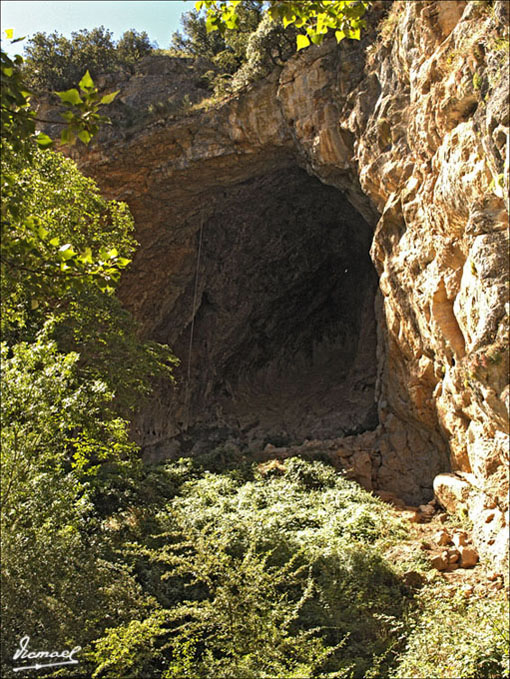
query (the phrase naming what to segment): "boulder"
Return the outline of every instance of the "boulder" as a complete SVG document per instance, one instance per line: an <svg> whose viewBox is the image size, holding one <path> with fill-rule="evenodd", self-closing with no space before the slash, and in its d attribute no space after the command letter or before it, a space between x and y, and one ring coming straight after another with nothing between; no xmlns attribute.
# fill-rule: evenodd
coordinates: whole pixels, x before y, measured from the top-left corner
<svg viewBox="0 0 510 679"><path fill-rule="evenodd" d="M434 479L433 486L436 501L449 513L458 513L461 508L466 508L471 489L471 485L464 479L452 473L445 473L437 475Z"/></svg>

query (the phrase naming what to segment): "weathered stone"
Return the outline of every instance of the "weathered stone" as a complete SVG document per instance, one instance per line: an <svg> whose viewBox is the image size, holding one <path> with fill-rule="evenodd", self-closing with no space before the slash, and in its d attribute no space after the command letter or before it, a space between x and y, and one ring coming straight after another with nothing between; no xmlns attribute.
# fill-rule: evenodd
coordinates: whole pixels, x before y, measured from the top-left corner
<svg viewBox="0 0 510 679"><path fill-rule="evenodd" d="M462 506L466 508L471 488L469 483L455 474L447 473L449 474L441 474L435 477L433 486L436 499L440 505L446 509L450 513L458 513Z"/></svg>
<svg viewBox="0 0 510 679"><path fill-rule="evenodd" d="M440 546L447 545L451 543L451 537L448 531L444 530L441 530L433 536L433 539L436 544Z"/></svg>
<svg viewBox="0 0 510 679"><path fill-rule="evenodd" d="M401 518L408 521L412 523L421 523L421 518L419 512L411 507L404 507L400 513Z"/></svg>
<svg viewBox="0 0 510 679"><path fill-rule="evenodd" d="M432 567L440 571L446 570L448 567L448 559L446 554L440 554L432 557L430 561Z"/></svg>
<svg viewBox="0 0 510 679"><path fill-rule="evenodd" d="M380 490L376 490L374 493L384 501L396 507L404 507L405 503L402 499L396 496L395 494L388 491Z"/></svg>
<svg viewBox="0 0 510 679"><path fill-rule="evenodd" d="M475 566L479 559L477 551L473 547L459 546L460 560L460 564L462 568L469 568Z"/></svg>
<svg viewBox="0 0 510 679"><path fill-rule="evenodd" d="M427 505L421 505L419 506L419 510L425 518L425 519L429 520L434 516L435 512L435 508L429 504L425 504Z"/></svg>
<svg viewBox="0 0 510 679"><path fill-rule="evenodd" d="M367 490L371 490L373 486L372 483L372 462L369 453L365 451L358 451L353 455L352 460L353 467L356 480Z"/></svg>
<svg viewBox="0 0 510 679"><path fill-rule="evenodd" d="M285 465L278 459L275 459L258 465L257 468L262 476L275 475L281 475L285 473L286 469Z"/></svg>
<svg viewBox="0 0 510 679"><path fill-rule="evenodd" d="M461 554L460 553L457 549L453 548L447 550L447 554L448 564L453 564L458 562L460 558Z"/></svg>
<svg viewBox="0 0 510 679"><path fill-rule="evenodd" d="M459 547L467 545L468 540L468 536L466 532L454 531L452 538L452 542L458 549Z"/></svg>

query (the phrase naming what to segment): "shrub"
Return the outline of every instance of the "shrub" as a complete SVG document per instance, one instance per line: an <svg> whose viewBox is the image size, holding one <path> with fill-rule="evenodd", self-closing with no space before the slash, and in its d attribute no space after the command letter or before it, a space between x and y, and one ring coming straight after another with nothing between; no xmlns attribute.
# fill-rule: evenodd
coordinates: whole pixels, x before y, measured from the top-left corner
<svg viewBox="0 0 510 679"><path fill-rule="evenodd" d="M474 595L470 600L459 594L451 599L443 587L427 588L417 599L417 607L412 613L408 623L411 629L406 648L398 659L397 669L392 676L403 679L410 676L424 679L430 677L474 679L482 678L503 679L509 676L509 635L508 622L509 616L508 603L502 594L494 594L487 598Z"/></svg>
<svg viewBox="0 0 510 679"><path fill-rule="evenodd" d="M168 661L168 677L187 666L194 668L192 676L258 677L271 676L334 676L362 676L377 660L385 668L390 647L399 643L399 619L405 607L404 591L392 567L385 563L377 547L378 540L399 529L399 522L388 516L383 505L378 500L322 463L293 459L286 462L287 471L282 476L260 477L205 472L184 482L173 499L159 511L152 526L152 538L143 529L137 546L131 545L126 554L148 592L165 608L164 628L168 633L156 650ZM155 669L151 659L143 668L146 677Z"/></svg>

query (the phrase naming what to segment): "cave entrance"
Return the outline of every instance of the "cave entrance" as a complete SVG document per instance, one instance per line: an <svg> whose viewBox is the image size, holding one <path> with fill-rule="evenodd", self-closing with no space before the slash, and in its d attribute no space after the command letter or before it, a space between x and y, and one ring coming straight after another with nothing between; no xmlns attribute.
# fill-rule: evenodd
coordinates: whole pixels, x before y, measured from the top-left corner
<svg viewBox="0 0 510 679"><path fill-rule="evenodd" d="M176 387L166 400L169 407L157 414L157 407L151 411L144 448L152 460L174 453L177 440L180 453L198 445L216 445L228 439L247 446L269 443L284 445L310 439L332 438L376 428L377 412L375 401L376 363L376 327L373 302L378 280L368 253L374 231L340 192L294 166L250 179L214 194L214 210L193 235L194 252L200 251L196 280L194 269L170 313L152 336L171 345L181 360Z"/></svg>

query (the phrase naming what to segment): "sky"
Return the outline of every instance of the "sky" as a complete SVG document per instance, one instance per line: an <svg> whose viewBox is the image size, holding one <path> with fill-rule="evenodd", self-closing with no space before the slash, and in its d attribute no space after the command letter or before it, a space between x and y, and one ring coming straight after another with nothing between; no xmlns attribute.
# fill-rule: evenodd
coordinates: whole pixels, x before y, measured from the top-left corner
<svg viewBox="0 0 510 679"><path fill-rule="evenodd" d="M114 40L119 39L124 31L133 28L139 31L146 31L153 42L157 42L159 47L164 49L169 46L172 33L180 28L180 17L182 13L194 9L194 1L168 0L147 1L129 0L104 1L100 0L55 1L37 0L39 1L11 0L1 2L1 47L11 55L23 52L24 41L11 45L5 34L5 29L14 29L14 38L29 37L37 32L50 33L56 31L70 38L70 33L84 28L91 29L102 25L113 32Z"/></svg>

